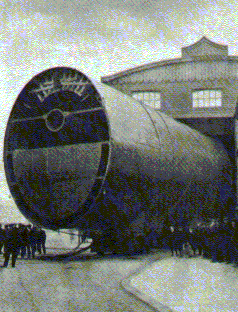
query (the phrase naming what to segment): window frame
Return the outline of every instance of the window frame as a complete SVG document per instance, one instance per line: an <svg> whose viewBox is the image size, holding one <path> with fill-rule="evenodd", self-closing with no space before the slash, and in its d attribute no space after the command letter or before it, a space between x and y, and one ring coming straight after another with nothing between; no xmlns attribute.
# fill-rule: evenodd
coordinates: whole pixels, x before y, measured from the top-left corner
<svg viewBox="0 0 238 312"><path fill-rule="evenodd" d="M218 108L222 107L223 92L222 89L215 89L211 88L213 89L198 89L192 90L192 105L193 109L206 108ZM199 94L199 93L201 93L200 97Z"/></svg>
<svg viewBox="0 0 238 312"><path fill-rule="evenodd" d="M145 105L147 105L153 108L154 109L161 109L161 92L159 91L144 90L146 91L137 90L139 91L132 91L131 96L135 99L141 102ZM135 97L133 96L136 95L143 96L143 98L141 97Z"/></svg>

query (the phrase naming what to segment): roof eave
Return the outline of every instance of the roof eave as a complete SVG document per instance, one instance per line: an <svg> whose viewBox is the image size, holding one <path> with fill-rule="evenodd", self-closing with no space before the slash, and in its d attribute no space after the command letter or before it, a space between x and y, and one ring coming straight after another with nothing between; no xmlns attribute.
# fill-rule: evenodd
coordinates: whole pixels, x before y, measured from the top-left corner
<svg viewBox="0 0 238 312"><path fill-rule="evenodd" d="M211 60L209 61L216 60L217 60L238 61L238 56L231 56L211 55L204 55L206 56L202 56L185 58L179 57L181 58L170 59L164 60L143 65L129 69L120 72L115 74L101 77L101 82L105 83L108 82L121 78L124 76L128 76L135 73L141 72L141 71L169 65L178 63L182 63L198 61Z"/></svg>

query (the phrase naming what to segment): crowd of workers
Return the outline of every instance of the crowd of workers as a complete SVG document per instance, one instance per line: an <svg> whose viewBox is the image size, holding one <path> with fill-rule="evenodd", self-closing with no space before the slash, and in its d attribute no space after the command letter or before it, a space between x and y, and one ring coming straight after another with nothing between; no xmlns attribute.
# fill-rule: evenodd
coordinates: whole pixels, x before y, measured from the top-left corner
<svg viewBox="0 0 238 312"><path fill-rule="evenodd" d="M31 224L27 225L19 223L20 224L5 224L4 229L0 223L0 253L3 253L4 257L4 263L2 267L7 267L11 254L12 256L12 267L15 267L16 261L19 254L22 260L27 254L27 259L35 258L36 250L40 255L42 252L46 255L45 241L46 243L46 232L41 229L31 225Z"/></svg>
<svg viewBox="0 0 238 312"><path fill-rule="evenodd" d="M224 261L230 263L234 263L238 265L238 222L235 220L230 221L226 219L221 221L214 221L209 224L197 224L197 226L192 228L179 226L168 226L164 228L162 237L163 244L170 248L172 255L185 255L193 256L197 254L214 261ZM7 267L9 262L10 257L12 254L12 267L15 267L16 261L19 254L22 260L26 257L28 259L35 258L36 252L46 254L46 249L45 245L46 241L46 232L40 228L30 225L20 224L5 224L4 229L0 223L0 255L3 251L4 259L3 267Z"/></svg>
<svg viewBox="0 0 238 312"><path fill-rule="evenodd" d="M171 228L167 228L167 232L164 236L164 243L170 248L172 255L181 255L186 254L186 250L190 249L189 256L192 256L198 254L215 262L224 262L238 264L238 224L236 220L223 220L219 222L215 221L211 224L200 224L194 228L178 227Z"/></svg>

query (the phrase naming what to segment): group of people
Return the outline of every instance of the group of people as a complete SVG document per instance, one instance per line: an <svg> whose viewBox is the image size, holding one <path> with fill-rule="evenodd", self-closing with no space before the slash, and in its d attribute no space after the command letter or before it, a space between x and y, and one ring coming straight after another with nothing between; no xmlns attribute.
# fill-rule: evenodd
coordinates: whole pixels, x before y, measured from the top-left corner
<svg viewBox="0 0 238 312"><path fill-rule="evenodd" d="M40 255L42 252L46 255L46 249L45 245L46 241L46 232L41 229L31 225L31 224L27 225L19 223L20 224L5 224L4 229L0 223L0 253L4 252L3 253L4 257L4 263L2 267L7 267L9 262L10 257L12 254L12 267L15 267L16 261L19 254L22 260L25 258L26 254L28 259L35 258L36 250Z"/></svg>
<svg viewBox="0 0 238 312"><path fill-rule="evenodd" d="M167 233L164 237L164 241L166 245L170 248L172 255L176 254L182 255L186 253L186 249L190 248L189 256L192 256L198 254L215 262L222 262L222 261L230 263L238 264L238 224L236 220L223 220L219 222L217 221L209 225L201 224L193 229L184 227L174 227L172 232L171 228L167 229Z"/></svg>

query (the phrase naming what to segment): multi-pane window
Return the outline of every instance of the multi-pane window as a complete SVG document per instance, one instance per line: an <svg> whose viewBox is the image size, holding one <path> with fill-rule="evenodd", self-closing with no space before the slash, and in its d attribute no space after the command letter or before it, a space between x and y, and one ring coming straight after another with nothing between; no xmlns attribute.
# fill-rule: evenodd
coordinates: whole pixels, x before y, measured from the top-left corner
<svg viewBox="0 0 238 312"><path fill-rule="evenodd" d="M200 90L198 91L194 91L192 95L193 99L193 106L194 108L205 107L220 107L222 104L222 91L220 90Z"/></svg>
<svg viewBox="0 0 238 312"><path fill-rule="evenodd" d="M161 97L159 92L133 92L132 96L136 99L140 101L144 104L148 105L154 108L155 109L160 109L161 105Z"/></svg>

